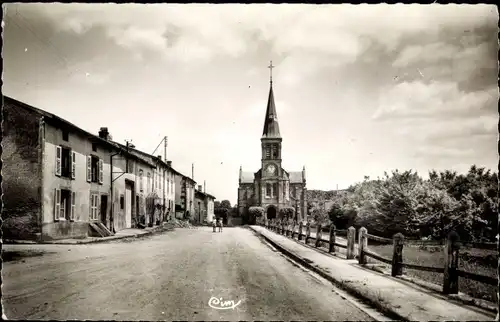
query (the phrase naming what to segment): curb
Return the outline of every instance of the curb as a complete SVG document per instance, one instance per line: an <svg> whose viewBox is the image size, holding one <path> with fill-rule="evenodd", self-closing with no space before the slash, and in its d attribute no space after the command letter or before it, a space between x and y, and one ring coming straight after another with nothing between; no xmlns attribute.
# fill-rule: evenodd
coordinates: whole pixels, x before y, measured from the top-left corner
<svg viewBox="0 0 500 322"><path fill-rule="evenodd" d="M148 236L157 233L176 230L174 228L166 228L164 229L131 235L119 236L103 237L103 239L99 239L82 241L75 240L75 242L68 242L46 241L41 242L29 241L7 240L3 240L2 243L7 245L10 244L14 244L37 245L76 245L89 244L104 243L123 239L130 238L139 238ZM94 238L99 238L98 236Z"/></svg>
<svg viewBox="0 0 500 322"><path fill-rule="evenodd" d="M312 265L299 256L290 251L287 250L283 247L266 236L251 227L249 227L252 231L256 233L263 238L281 252L287 256L298 262L303 266L307 268L321 276L334 284L351 295L368 303L379 310L390 318L394 320L405 321L410 321L409 319L401 315L395 311L388 307L383 305L367 296L366 296L357 290L353 288L349 287L344 283L335 279L331 276L326 273L322 270Z"/></svg>
<svg viewBox="0 0 500 322"><path fill-rule="evenodd" d="M471 296L460 292L459 294L451 294L445 295L441 293L442 286L428 282L412 276L404 275L402 276L398 276L397 278L403 281L411 283L430 291L436 292L438 296L448 300L459 302L463 304L471 306L473 308L484 310L490 313L496 314L497 310L494 304L491 305L487 304L489 301L471 297ZM385 275L389 275L387 271L384 270L373 265L369 264L365 266L361 265L361 267L369 269L373 271L378 272Z"/></svg>
<svg viewBox="0 0 500 322"><path fill-rule="evenodd" d="M396 277L396 279L414 284L414 285L436 293L436 295L444 299L453 301L470 306L474 310L484 310L483 314L498 314L496 307L488 304L488 301L472 297L465 294L465 299L463 293L444 296L439 290L440 286L405 275ZM330 257L342 258L327 252L322 249L319 249L308 244L299 243L299 241L295 239L291 239L301 245ZM377 272L389 276L387 272L373 264L368 264L366 265L359 265L359 267Z"/></svg>

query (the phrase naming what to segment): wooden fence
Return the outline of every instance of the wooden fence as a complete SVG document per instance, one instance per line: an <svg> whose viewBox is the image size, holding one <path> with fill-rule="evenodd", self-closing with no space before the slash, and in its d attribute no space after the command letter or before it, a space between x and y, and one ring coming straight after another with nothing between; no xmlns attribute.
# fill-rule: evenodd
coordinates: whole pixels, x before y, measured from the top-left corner
<svg viewBox="0 0 500 322"><path fill-rule="evenodd" d="M498 285L498 278L468 272L458 269L458 263L460 247L467 246L484 249L496 249L496 243L483 243L461 244L457 233L453 231L449 233L444 243L445 263L444 267L435 267L403 263L403 253L404 245L440 245L444 242L423 240L406 240L401 233L396 234L390 239L368 234L366 227L361 227L358 231L357 255L359 264L363 265L367 264L367 256L391 265L391 275L395 277L403 275L403 268L434 272L443 274L443 294L458 294L458 277L474 280L489 285ZM315 224L291 221L270 220L263 225L268 229L291 238L297 238L300 242L303 238L306 245L313 240L315 247L321 247L323 243L328 244L328 253L335 253L338 247L346 249L346 259L355 259L356 230L353 226L346 230L337 230L334 224L327 226ZM392 258L386 258L368 250L368 239L379 243L392 244L393 248ZM338 234L346 235L347 244L338 242L336 238ZM311 236L311 229L315 230L315 238ZM324 232L328 233L328 239L322 237Z"/></svg>

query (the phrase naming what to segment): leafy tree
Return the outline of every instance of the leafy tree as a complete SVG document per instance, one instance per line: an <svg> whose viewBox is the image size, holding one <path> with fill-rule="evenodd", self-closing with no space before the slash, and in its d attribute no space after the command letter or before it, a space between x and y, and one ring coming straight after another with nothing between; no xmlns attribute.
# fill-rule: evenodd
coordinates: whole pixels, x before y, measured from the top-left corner
<svg viewBox="0 0 500 322"><path fill-rule="evenodd" d="M256 217L254 218L258 218L264 215L265 209L262 207L250 207L249 209L249 213L250 215Z"/></svg>
<svg viewBox="0 0 500 322"><path fill-rule="evenodd" d="M214 202L214 213L216 216L217 217L223 217L227 216L231 214L233 209L230 204L229 200L222 200L221 202L217 201Z"/></svg>
<svg viewBox="0 0 500 322"><path fill-rule="evenodd" d="M289 219L294 218L295 210L293 207L285 206L287 207L280 208L279 211L280 218L287 219Z"/></svg>

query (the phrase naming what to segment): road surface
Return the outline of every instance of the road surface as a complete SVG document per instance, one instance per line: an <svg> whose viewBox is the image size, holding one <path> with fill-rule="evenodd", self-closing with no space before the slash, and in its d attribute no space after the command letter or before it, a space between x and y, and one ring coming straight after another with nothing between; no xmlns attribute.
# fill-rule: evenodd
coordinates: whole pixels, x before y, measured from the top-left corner
<svg viewBox="0 0 500 322"><path fill-rule="evenodd" d="M102 244L74 245L6 245L5 250L34 250L46 252L41 256L28 257L3 263L3 298L4 312L8 319L103 320L296 320L359 320L374 321L371 317L358 307L335 292L334 286L324 283L303 269L299 268L259 239L252 231L242 228L224 228L223 233L213 233L209 226L196 229L179 229L132 242L118 241ZM216 309L229 306L230 300L239 305L231 309ZM221 303L208 304L212 297L223 299Z"/></svg>

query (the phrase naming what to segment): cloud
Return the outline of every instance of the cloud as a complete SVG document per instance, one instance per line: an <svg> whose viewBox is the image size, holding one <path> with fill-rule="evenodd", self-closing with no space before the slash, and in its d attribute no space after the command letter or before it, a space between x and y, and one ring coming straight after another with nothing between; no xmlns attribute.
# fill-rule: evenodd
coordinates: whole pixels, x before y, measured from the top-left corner
<svg viewBox="0 0 500 322"><path fill-rule="evenodd" d="M189 61L202 59L207 60L218 55L241 56L253 48L252 42L259 41L272 42L272 51L284 57L297 55L302 58L312 54L309 60L320 60L334 65L348 63L364 55L374 41L393 51L404 36L423 34L437 34L441 28L475 28L491 22L496 24L495 6L485 5L367 5L239 5L194 5L141 5L127 4L123 5L103 4L99 5L77 4L29 4L30 8L38 10L48 17L63 30L81 34L98 25L109 29L109 35L117 43L133 51L145 49L154 50L172 60ZM175 40L168 39L168 31L175 29ZM405 56L411 58L415 50L408 49ZM315 68L323 68L322 63Z"/></svg>
<svg viewBox="0 0 500 322"><path fill-rule="evenodd" d="M440 116L470 116L488 109L493 110L495 105L498 100L498 88L492 88L481 91L467 93L460 90L457 83L449 82L441 82L435 81L428 83L421 81L405 82L400 83L382 92L379 102L379 107L376 111L373 117L376 119L393 118L424 118Z"/></svg>

